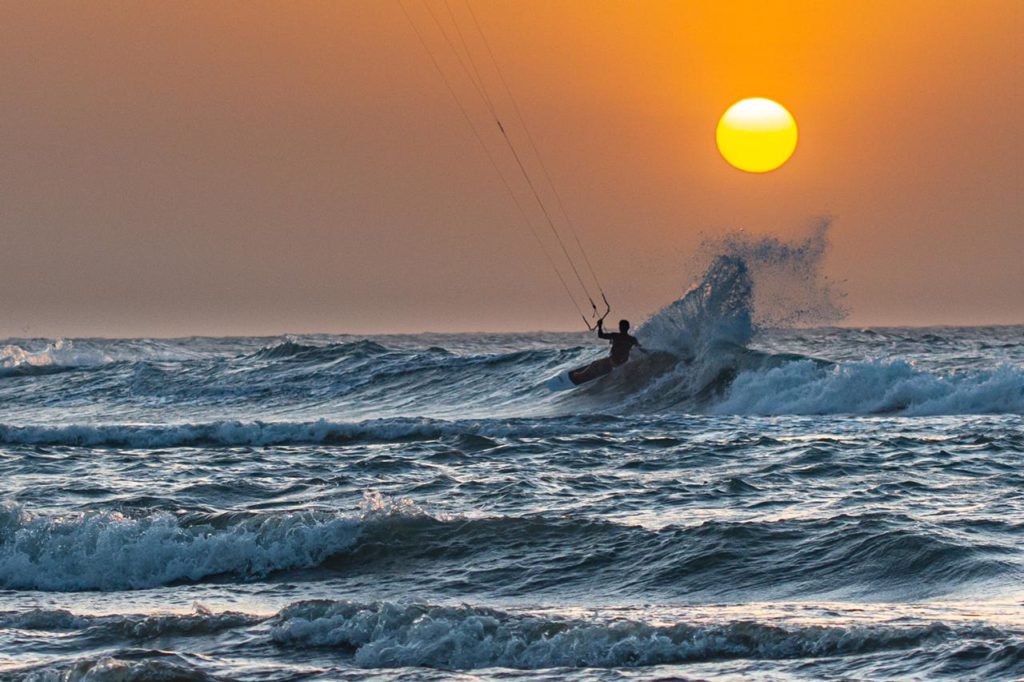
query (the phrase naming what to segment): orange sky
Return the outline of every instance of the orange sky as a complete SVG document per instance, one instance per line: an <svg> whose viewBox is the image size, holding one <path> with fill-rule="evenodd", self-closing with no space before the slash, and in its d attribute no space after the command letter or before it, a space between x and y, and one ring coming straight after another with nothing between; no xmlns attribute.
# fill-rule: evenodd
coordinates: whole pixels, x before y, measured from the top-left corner
<svg viewBox="0 0 1024 682"><path fill-rule="evenodd" d="M0 336L157 335L574 328L576 316L395 0L335 2L94 2L9 2L0 6ZM1018 0L857 2L471 2L618 313L639 320L676 297L689 281L686 265L702 239L740 228L754 235L799 236L818 215L835 216L827 274L844 282L853 325L1024 323L1024 52L1024 4ZM750 176L726 165L713 146L716 120L734 100L765 95L786 104L800 125L800 144L792 160L777 172ZM452 75L458 69L420 0L403 0ZM464 0L449 0L465 22ZM429 0L441 17L445 2Z"/></svg>

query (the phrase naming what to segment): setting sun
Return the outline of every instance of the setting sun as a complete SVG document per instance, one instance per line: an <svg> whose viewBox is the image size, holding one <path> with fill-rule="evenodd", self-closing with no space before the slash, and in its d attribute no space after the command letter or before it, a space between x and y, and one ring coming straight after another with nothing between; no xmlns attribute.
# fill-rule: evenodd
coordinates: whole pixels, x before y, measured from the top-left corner
<svg viewBox="0 0 1024 682"><path fill-rule="evenodd" d="M797 125L792 115L781 104L765 98L748 98L740 101L730 107L722 116L717 126L716 137L718 148L722 156L734 167L752 173L764 173L778 168L792 156L797 144Z"/></svg>

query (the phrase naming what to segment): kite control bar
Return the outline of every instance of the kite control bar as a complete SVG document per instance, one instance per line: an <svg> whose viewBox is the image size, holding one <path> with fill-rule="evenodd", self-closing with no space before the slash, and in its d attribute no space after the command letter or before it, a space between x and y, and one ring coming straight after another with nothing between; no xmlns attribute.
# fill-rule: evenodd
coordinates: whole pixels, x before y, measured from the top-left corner
<svg viewBox="0 0 1024 682"><path fill-rule="evenodd" d="M611 309L610 304L606 296L602 290L601 295L605 307L605 311L592 326L585 316L584 321L589 331L595 331L608 315ZM593 310L592 317L596 318L598 311L597 307L593 300L590 300Z"/></svg>

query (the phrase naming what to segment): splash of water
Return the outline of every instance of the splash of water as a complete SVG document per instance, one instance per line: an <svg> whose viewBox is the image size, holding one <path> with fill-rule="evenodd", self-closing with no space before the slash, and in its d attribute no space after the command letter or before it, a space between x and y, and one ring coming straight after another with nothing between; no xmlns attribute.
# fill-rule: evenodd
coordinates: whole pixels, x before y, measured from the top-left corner
<svg viewBox="0 0 1024 682"><path fill-rule="evenodd" d="M821 218L814 225L811 234L802 240L787 242L774 237L756 238L741 232L705 242L701 254L713 254L701 281L692 287L679 299L657 312L641 326L646 345L653 349L667 352L689 360L712 350L744 348L760 327L783 327L833 323L841 319L847 314L840 301L843 296L822 273L822 264L828 248L828 232L831 226L831 219Z"/></svg>
<svg viewBox="0 0 1024 682"><path fill-rule="evenodd" d="M679 299L661 309L642 324L637 333L647 348L677 358L667 371L659 367L646 377L643 389L626 400L630 408L645 410L687 404L707 397L726 386L739 371L757 360L746 348L760 328L827 323L841 319L845 311L836 301L841 297L820 270L827 250L830 219L820 219L806 239L788 242L773 237L755 238L742 233L734 233L717 240L705 242L701 253L713 254L701 280Z"/></svg>
<svg viewBox="0 0 1024 682"><path fill-rule="evenodd" d="M640 332L647 348L671 353L680 357L689 359L713 346L744 346L753 336L755 329L752 316L753 286L748 267L742 258L723 254L714 260L701 282L690 289L684 296L665 307L642 324Z"/></svg>
<svg viewBox="0 0 1024 682"><path fill-rule="evenodd" d="M843 302L845 295L821 270L830 245L828 236L832 226L832 218L822 217L815 220L805 238L787 242L774 237L753 237L742 232L733 233L718 242L711 242L707 247L743 260L748 268L753 284L753 316L755 324L760 327L787 327L832 324L844 318L848 312Z"/></svg>

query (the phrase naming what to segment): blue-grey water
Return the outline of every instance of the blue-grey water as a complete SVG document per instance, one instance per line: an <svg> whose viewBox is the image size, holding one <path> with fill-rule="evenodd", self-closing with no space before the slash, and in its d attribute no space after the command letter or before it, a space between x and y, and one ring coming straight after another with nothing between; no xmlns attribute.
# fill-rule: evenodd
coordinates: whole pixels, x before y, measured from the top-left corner
<svg viewBox="0 0 1024 682"><path fill-rule="evenodd" d="M347 336L109 340L7 339L0 347L0 679L36 680L621 679L1020 679L1024 673L1024 328L842 329L754 329L744 267L722 261L699 287L649 320L637 333L650 351L599 381L572 391L550 393L544 380L606 351L583 334Z"/></svg>

